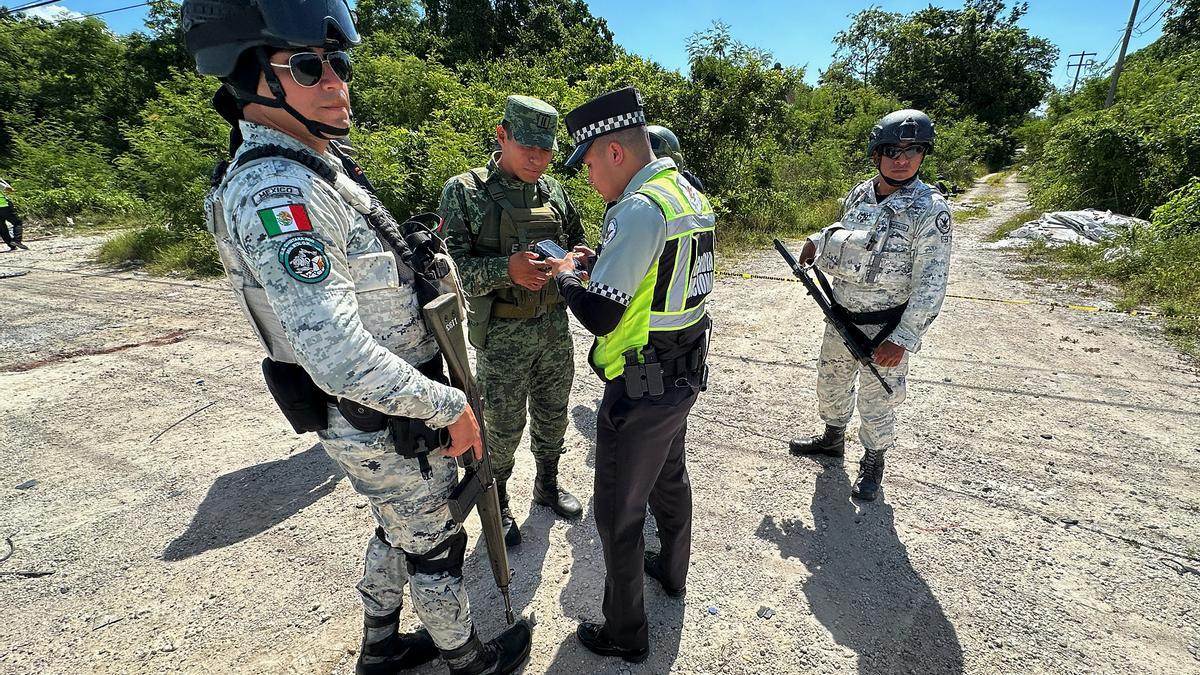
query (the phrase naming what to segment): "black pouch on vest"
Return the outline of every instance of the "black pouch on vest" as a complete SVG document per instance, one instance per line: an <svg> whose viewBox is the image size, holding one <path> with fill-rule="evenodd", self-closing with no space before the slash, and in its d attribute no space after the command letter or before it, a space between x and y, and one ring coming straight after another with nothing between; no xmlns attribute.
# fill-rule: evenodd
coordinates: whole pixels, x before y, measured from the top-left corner
<svg viewBox="0 0 1200 675"><path fill-rule="evenodd" d="M410 418L388 417L397 454L418 461L423 478L428 481L432 475L432 469L428 461L429 453L451 445L448 429L433 429L427 426L424 421Z"/></svg>
<svg viewBox="0 0 1200 675"><path fill-rule="evenodd" d="M298 434L323 430L328 427L328 410L326 406L328 397L313 381L306 371L297 364L274 361L268 358L263 360L262 369L268 389L284 416Z"/></svg>
<svg viewBox="0 0 1200 675"><path fill-rule="evenodd" d="M632 399L638 399L647 394L651 397L660 397L665 391L662 365L654 359L654 351L648 347L643 350L647 360L646 363L639 364L634 350L630 350L624 353L626 364L623 373L625 379L626 391L627 396Z"/></svg>
<svg viewBox="0 0 1200 675"><path fill-rule="evenodd" d="M351 426L361 431L368 432L377 432L386 428L388 424L388 416L384 413L358 403L349 399L341 398L337 404L339 411Z"/></svg>

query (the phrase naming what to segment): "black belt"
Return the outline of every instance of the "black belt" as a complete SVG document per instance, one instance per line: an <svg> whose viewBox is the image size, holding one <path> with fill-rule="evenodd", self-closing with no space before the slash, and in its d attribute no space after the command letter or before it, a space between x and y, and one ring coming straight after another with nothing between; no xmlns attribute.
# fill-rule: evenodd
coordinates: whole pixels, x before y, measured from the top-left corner
<svg viewBox="0 0 1200 675"><path fill-rule="evenodd" d="M432 429L422 420L413 418L392 416L348 399L337 399L338 410L351 426L363 432L376 432L390 428L397 454L407 458L418 460L423 478L430 479L433 472L426 455L449 444L449 433L445 428ZM444 384L449 384L443 369L443 357L439 354L416 369L427 377Z"/></svg>

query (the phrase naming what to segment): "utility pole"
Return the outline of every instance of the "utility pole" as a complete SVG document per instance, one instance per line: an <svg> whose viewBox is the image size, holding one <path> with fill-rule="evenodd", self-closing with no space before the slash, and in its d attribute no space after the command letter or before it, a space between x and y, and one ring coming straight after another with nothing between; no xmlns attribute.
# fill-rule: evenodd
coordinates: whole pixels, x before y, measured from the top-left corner
<svg viewBox="0 0 1200 675"><path fill-rule="evenodd" d="M1079 57L1079 63L1068 63L1068 70L1073 67L1076 69L1075 75L1071 89L1071 94L1075 94L1076 87L1081 69L1085 65L1084 58L1088 56L1093 56L1098 55L1094 53L1083 52L1069 55L1069 58ZM1088 66L1092 63L1089 59Z"/></svg>
<svg viewBox="0 0 1200 675"><path fill-rule="evenodd" d="M1127 49L1133 28L1139 4L1139 0L1134 0L1132 9L1129 20L1123 39L1119 56L1112 75L1110 86L1104 106L1104 108L1111 107L1114 101L1118 83Z"/></svg>

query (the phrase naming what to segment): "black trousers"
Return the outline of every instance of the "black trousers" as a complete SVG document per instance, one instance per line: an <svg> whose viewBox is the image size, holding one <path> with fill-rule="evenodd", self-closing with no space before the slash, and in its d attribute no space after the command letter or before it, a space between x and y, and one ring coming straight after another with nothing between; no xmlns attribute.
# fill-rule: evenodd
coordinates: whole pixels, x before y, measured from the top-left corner
<svg viewBox="0 0 1200 675"><path fill-rule="evenodd" d="M22 241L22 233L23 223L16 214L12 204L0 208L0 235L3 239L4 243L11 245ZM7 223L12 223L12 235L10 236L9 229Z"/></svg>
<svg viewBox="0 0 1200 675"><path fill-rule="evenodd" d="M628 398L623 378L607 384L598 413L594 513L605 559L606 573L603 607L607 636L618 646L637 650L648 646L648 631L644 603L643 557L645 548L643 533L647 504L656 519L662 548L662 561L669 586L676 588L684 587L690 558L692 499L686 464L685 445L687 417L697 397L696 389L671 387L657 400Z"/></svg>

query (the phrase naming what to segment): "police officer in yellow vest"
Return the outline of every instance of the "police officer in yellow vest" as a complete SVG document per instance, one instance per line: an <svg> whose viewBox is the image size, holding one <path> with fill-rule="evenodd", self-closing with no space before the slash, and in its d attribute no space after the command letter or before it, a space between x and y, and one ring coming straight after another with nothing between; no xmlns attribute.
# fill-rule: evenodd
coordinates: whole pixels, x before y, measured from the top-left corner
<svg viewBox="0 0 1200 675"><path fill-rule="evenodd" d="M591 652L639 663L649 655L649 641L643 594L643 571L657 581L668 596L683 595L690 556L692 501L684 448L688 414L706 380L705 361L710 324L705 301L713 286L715 217L708 200L681 175L671 157L654 159L638 90L629 87L599 96L568 113L564 122L577 145L566 165L586 164L591 184L610 204L602 231L602 246L588 286L582 286L571 258L551 261L556 281L571 311L596 338L588 360L606 385L598 413L594 512L605 558L604 624L582 623L576 632L579 639ZM647 504L657 520L661 551L646 551L642 533Z"/></svg>

